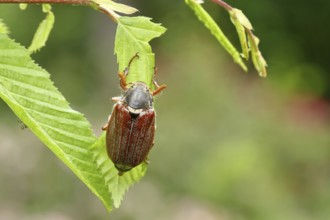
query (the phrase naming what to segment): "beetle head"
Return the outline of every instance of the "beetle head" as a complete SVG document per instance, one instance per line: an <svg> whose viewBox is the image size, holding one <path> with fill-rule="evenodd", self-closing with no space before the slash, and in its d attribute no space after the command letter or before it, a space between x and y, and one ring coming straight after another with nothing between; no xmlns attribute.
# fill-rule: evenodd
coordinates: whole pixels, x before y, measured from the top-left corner
<svg viewBox="0 0 330 220"><path fill-rule="evenodd" d="M131 85L125 92L123 96L123 101L128 107L129 112L134 115L139 115L143 110L152 108L153 98L153 97L145 83L140 82L136 82Z"/></svg>

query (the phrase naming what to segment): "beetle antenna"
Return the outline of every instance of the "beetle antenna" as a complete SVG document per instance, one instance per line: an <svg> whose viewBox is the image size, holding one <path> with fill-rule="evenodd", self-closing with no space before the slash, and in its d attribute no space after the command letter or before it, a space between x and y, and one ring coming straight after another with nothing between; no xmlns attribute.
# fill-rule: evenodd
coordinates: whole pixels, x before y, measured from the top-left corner
<svg viewBox="0 0 330 220"><path fill-rule="evenodd" d="M127 67L125 68L124 73L125 77L128 75L130 66L132 65L130 64L134 61L133 60L137 58L138 59L139 58L138 51L130 60Z"/></svg>
<svg viewBox="0 0 330 220"><path fill-rule="evenodd" d="M130 60L127 67L125 68L123 72L119 72L118 75L120 79L120 84L121 88L125 90L127 85L126 78L127 74L128 76L130 66L131 66L132 61L136 58L139 58L138 51Z"/></svg>
<svg viewBox="0 0 330 220"><path fill-rule="evenodd" d="M138 59L139 57L138 53L140 52L137 52L130 60L128 64L128 67L125 69L129 69L130 66L133 60L136 58ZM127 74L128 74L128 73L127 72Z"/></svg>

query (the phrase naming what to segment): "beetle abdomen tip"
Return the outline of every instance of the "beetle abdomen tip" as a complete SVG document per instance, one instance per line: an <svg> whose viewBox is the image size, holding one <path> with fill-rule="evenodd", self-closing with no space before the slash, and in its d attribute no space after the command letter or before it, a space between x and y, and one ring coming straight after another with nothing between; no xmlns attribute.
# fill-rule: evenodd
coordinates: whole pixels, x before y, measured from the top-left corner
<svg viewBox="0 0 330 220"><path fill-rule="evenodd" d="M126 172L132 169L133 167L129 165L121 164L115 164L116 169L120 172L117 174L121 175L125 172Z"/></svg>

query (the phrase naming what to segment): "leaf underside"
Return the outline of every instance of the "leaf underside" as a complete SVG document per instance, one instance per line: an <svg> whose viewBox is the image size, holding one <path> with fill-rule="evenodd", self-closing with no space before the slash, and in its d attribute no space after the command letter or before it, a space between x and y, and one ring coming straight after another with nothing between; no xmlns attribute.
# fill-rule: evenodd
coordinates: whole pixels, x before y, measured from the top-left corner
<svg viewBox="0 0 330 220"><path fill-rule="evenodd" d="M78 112L72 109L62 95L53 84L49 77L49 73L34 63L30 57L28 50L11 40L6 35L0 34L0 96L20 119L48 148L72 170L102 201L108 209L111 209L111 201L108 190L103 179L103 175L98 168L91 153L96 150L90 148L96 139L92 132L89 122Z"/></svg>
<svg viewBox="0 0 330 220"><path fill-rule="evenodd" d="M97 139L92 132L90 123L84 117L82 114L70 108L68 103L51 81L49 73L34 63L30 56L30 52L25 48L16 43L6 35L0 33L0 96L20 119L49 149L73 171L103 203L110 212L112 206L119 207L124 194L130 186L141 179L146 174L146 164L143 164L120 176L106 153L104 133Z"/></svg>

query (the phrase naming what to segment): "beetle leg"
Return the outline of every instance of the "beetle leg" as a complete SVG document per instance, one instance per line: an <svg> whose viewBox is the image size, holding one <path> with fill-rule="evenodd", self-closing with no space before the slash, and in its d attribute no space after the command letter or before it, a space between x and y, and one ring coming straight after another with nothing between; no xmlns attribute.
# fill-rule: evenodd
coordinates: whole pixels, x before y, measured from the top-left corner
<svg viewBox="0 0 330 220"><path fill-rule="evenodd" d="M103 125L101 129L104 131L106 131L108 127L108 123L107 122L104 126Z"/></svg>
<svg viewBox="0 0 330 220"><path fill-rule="evenodd" d="M147 165L151 162L150 161L147 157L144 161Z"/></svg>
<svg viewBox="0 0 330 220"><path fill-rule="evenodd" d="M164 84L163 83L160 87L158 84L155 80L156 79L153 79L153 83L156 88L157 89L153 91L152 94L154 96L161 92L163 90L168 86ZM157 67L154 67L154 78L155 76L156 75L158 71Z"/></svg>
<svg viewBox="0 0 330 220"><path fill-rule="evenodd" d="M122 100L120 96L116 96L118 97L113 97L112 96L111 101L118 102Z"/></svg>
<svg viewBox="0 0 330 220"><path fill-rule="evenodd" d="M109 123L111 115L109 115L107 123L103 126L102 127L101 129L104 131L106 131L108 128Z"/></svg>
<svg viewBox="0 0 330 220"><path fill-rule="evenodd" d="M163 83L160 87L154 79L153 82L156 88L157 89L153 91L152 94L154 96L161 92L163 90L168 86L164 84Z"/></svg>
<svg viewBox="0 0 330 220"><path fill-rule="evenodd" d="M126 90L127 83L126 82L126 75L124 71L124 73L122 72L118 72L118 75L120 79L120 85L123 90ZM127 67L125 70L126 72Z"/></svg>

